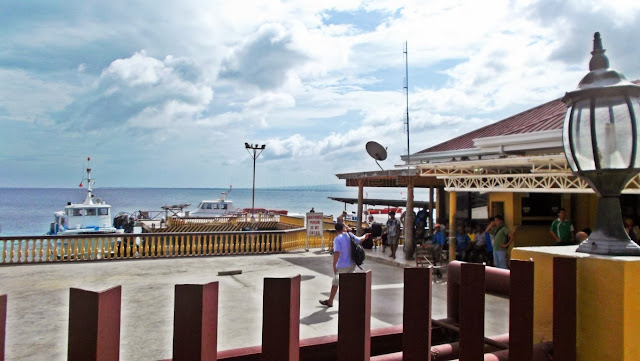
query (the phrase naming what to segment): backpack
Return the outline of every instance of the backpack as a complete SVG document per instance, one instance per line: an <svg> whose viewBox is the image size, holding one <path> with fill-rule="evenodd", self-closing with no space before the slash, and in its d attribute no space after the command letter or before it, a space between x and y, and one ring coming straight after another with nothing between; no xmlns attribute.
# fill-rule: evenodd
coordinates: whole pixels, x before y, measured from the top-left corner
<svg viewBox="0 0 640 361"><path fill-rule="evenodd" d="M360 267L363 263L365 259L365 253L364 249L354 238L352 234L349 234L351 241L351 257L356 266L362 270L362 267Z"/></svg>

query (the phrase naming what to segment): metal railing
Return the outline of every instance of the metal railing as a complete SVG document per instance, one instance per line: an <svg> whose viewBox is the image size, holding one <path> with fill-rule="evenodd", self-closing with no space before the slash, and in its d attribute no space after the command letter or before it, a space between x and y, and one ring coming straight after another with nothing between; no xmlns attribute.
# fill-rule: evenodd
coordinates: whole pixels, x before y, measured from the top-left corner
<svg viewBox="0 0 640 361"><path fill-rule="evenodd" d="M260 254L282 252L306 248L306 230L302 228L289 230L224 232L165 233L119 234L91 235L8 237L0 237L0 265L53 262L65 262L179 257ZM321 237L309 237L309 248L321 247ZM330 248L333 232L325 230L325 246Z"/></svg>

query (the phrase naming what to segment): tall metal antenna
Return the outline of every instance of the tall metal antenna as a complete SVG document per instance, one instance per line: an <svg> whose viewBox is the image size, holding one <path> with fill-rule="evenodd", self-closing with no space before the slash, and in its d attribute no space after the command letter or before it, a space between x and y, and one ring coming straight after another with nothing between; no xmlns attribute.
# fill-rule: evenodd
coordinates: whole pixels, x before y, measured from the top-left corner
<svg viewBox="0 0 640 361"><path fill-rule="evenodd" d="M410 138L409 117L409 113L408 96L409 92L408 69L408 44L406 40L404 46L404 52L403 50L405 61L405 82L404 86L406 102L406 121L405 123L406 127L407 139L407 164L410 164Z"/></svg>

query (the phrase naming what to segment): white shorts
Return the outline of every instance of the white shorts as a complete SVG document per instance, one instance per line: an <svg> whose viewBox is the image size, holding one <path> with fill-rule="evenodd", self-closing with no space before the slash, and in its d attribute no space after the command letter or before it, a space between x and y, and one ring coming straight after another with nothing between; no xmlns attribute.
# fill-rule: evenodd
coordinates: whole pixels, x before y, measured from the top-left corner
<svg viewBox="0 0 640 361"><path fill-rule="evenodd" d="M332 285L334 286L338 286L339 284L339 274L344 273L352 273L354 272L356 267L354 263L353 265L349 266L350 267L337 268L337 272L334 276L332 281Z"/></svg>

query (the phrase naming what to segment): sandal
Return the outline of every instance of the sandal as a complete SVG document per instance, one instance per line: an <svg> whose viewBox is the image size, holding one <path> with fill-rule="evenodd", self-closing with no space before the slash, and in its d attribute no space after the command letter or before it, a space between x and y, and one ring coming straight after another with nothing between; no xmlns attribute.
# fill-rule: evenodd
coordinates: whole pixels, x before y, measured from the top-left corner
<svg viewBox="0 0 640 361"><path fill-rule="evenodd" d="M327 300L319 300L319 302L320 304L328 307L332 307L333 305L328 303L330 302Z"/></svg>

